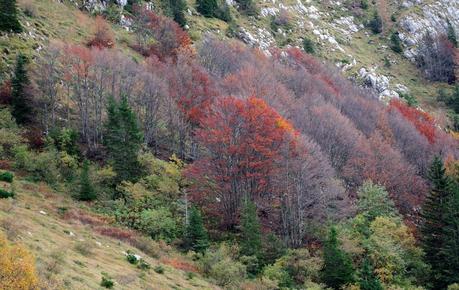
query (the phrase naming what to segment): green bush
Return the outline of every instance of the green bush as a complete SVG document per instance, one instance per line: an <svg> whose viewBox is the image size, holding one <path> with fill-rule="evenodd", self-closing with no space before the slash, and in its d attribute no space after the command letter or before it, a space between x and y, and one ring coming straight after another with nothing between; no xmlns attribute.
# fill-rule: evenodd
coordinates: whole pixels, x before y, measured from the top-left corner
<svg viewBox="0 0 459 290"><path fill-rule="evenodd" d="M58 166L59 156L57 152L53 149L37 153L28 150L25 145L15 147L15 168L23 170L27 172L31 178L35 181L44 181L50 184L54 184L59 180L60 174Z"/></svg>
<svg viewBox="0 0 459 290"><path fill-rule="evenodd" d="M397 53L399 53L403 52L403 48L402 45L398 32L395 32L391 34L390 40L391 44L390 46L393 51Z"/></svg>
<svg viewBox="0 0 459 290"><path fill-rule="evenodd" d="M151 268L151 265L143 259L140 259L137 267L142 270L147 270Z"/></svg>
<svg viewBox="0 0 459 290"><path fill-rule="evenodd" d="M1 173L0 174L0 181L9 182L7 183L12 183L14 178L14 177L13 173L6 171Z"/></svg>
<svg viewBox="0 0 459 290"><path fill-rule="evenodd" d="M14 193L12 192L7 191L3 189L0 189L0 198L5 198L14 197Z"/></svg>
<svg viewBox="0 0 459 290"><path fill-rule="evenodd" d="M154 270L155 272L159 274L163 274L165 271L164 267L160 265L159 265L155 267Z"/></svg>
<svg viewBox="0 0 459 290"><path fill-rule="evenodd" d="M168 208L164 207L160 207L156 209L151 209L142 211L140 217L140 223L139 228L146 233L150 235L153 239L158 240L163 240L169 243L173 241L177 237L178 231L178 227L174 218L171 212Z"/></svg>
<svg viewBox="0 0 459 290"><path fill-rule="evenodd" d="M131 252L132 251L127 251L127 253L126 258L129 263L134 265L138 264L139 260L140 259L137 259L136 255Z"/></svg>
<svg viewBox="0 0 459 290"><path fill-rule="evenodd" d="M383 26L382 18L381 18L376 10L375 10L372 18L367 24L368 26L374 34L378 34L382 32Z"/></svg>
<svg viewBox="0 0 459 290"><path fill-rule="evenodd" d="M106 277L104 277L103 275L102 280L100 284L102 287L110 289L113 288L114 284L114 283L110 278Z"/></svg>
<svg viewBox="0 0 459 290"><path fill-rule="evenodd" d="M234 248L232 248L225 244L221 244L219 247L207 251L200 259L200 265L205 275L215 280L218 285L224 287L237 287L246 277L246 266L235 260L238 250Z"/></svg>
<svg viewBox="0 0 459 290"><path fill-rule="evenodd" d="M315 46L314 42L310 39L306 37L303 40L303 48L307 53L311 54L315 54Z"/></svg>

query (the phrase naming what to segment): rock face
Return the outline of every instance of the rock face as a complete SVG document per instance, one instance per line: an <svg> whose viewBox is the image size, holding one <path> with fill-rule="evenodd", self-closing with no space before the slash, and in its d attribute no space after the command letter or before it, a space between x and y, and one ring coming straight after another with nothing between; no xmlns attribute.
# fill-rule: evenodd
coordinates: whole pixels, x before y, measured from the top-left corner
<svg viewBox="0 0 459 290"><path fill-rule="evenodd" d="M415 5L420 8L421 12L417 9L418 13L414 12L408 14L400 20L400 37L406 47L404 54L407 57L413 60L417 54L417 46L427 32L428 32L434 35L447 32L448 20L458 33L459 29L459 0L437 0L430 3L424 4L425 0L407 0L402 3L404 7L411 7Z"/></svg>

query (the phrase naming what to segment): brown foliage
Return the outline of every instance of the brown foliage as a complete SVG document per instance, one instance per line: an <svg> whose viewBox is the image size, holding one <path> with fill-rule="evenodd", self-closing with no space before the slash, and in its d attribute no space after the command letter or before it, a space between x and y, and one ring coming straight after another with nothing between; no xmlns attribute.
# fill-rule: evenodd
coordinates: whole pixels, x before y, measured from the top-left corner
<svg viewBox="0 0 459 290"><path fill-rule="evenodd" d="M114 39L114 35L109 24L106 22L102 16L98 15L95 20L94 35L92 39L88 42L88 46L91 47L96 47L100 49L105 48L110 48L114 47L115 43Z"/></svg>

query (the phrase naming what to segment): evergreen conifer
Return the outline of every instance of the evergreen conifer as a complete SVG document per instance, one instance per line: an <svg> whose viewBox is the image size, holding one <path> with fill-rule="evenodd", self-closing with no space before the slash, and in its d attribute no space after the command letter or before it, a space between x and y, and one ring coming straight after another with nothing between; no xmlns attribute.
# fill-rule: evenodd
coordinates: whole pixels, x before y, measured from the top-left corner
<svg viewBox="0 0 459 290"><path fill-rule="evenodd" d="M30 83L29 78L27 74L26 66L28 62L27 58L22 54L18 54L16 61L16 65L14 75L12 79L12 114L13 116L19 124L24 124L30 122L32 118L32 108L30 104L30 101L27 90Z"/></svg>
<svg viewBox="0 0 459 290"><path fill-rule="evenodd" d="M11 32L11 31L17 33L22 32L22 27L19 21L18 20L17 14L16 0L0 0L0 31Z"/></svg>
<svg viewBox="0 0 459 290"><path fill-rule="evenodd" d="M195 207L192 207L189 214L189 222L186 228L185 237L185 249L192 250L196 252L203 253L209 246L209 240L207 231L204 226L201 214L199 210Z"/></svg>

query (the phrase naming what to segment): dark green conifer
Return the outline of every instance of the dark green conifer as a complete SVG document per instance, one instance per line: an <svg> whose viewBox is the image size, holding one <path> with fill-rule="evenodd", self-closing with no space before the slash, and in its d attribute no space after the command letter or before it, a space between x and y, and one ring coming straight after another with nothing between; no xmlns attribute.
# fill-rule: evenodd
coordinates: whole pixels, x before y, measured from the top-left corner
<svg viewBox="0 0 459 290"><path fill-rule="evenodd" d="M247 15L252 16L253 16L257 14L257 9L256 5L253 0L236 0L239 5L239 9Z"/></svg>
<svg viewBox="0 0 459 290"><path fill-rule="evenodd" d="M403 50L400 38L398 32L393 32L395 33L392 33L390 38L391 44L391 46L390 46L393 51L397 53L401 53Z"/></svg>
<svg viewBox="0 0 459 290"><path fill-rule="evenodd" d="M256 207L254 203L249 200L245 200L243 208L241 218L241 232L240 251L241 255L248 256L254 256L259 257L261 253L262 244L261 233L261 227L258 219Z"/></svg>
<svg viewBox="0 0 459 290"><path fill-rule="evenodd" d="M105 125L106 132L104 138L104 143L107 149L109 159L117 175L116 179L117 184L122 181L135 181L141 172L139 163L137 159L138 152L141 146L143 138L138 126L135 114L131 109L127 101L127 97L123 97L118 105L112 97L109 101L109 104L107 109L108 119Z"/></svg>
<svg viewBox="0 0 459 290"><path fill-rule="evenodd" d="M448 202L452 195L453 185L452 181L446 174L442 159L438 156L435 156L428 174L431 185L430 194L427 196L422 209L422 224L420 229L422 234L422 245L426 255L426 262L431 266L432 272L432 282L435 289L442 289L446 288L447 284L444 277L445 267L449 262L449 257L445 256L444 248L446 239L445 230L447 223Z"/></svg>
<svg viewBox="0 0 459 290"><path fill-rule="evenodd" d="M192 250L196 252L203 253L209 246L209 240L207 231L204 226L201 214L199 210L195 207L192 207L189 214L189 220L188 224L186 228L185 237L185 248L188 250Z"/></svg>
<svg viewBox="0 0 459 290"><path fill-rule="evenodd" d="M14 0L0 0L0 31L10 32L14 32L17 33L22 32L22 27L18 19L17 12L16 1Z"/></svg>
<svg viewBox="0 0 459 290"><path fill-rule="evenodd" d="M96 199L97 197L96 193L89 176L89 161L85 160L83 164L83 165L80 176L80 190L77 199L83 201L91 201Z"/></svg>
<svg viewBox="0 0 459 290"><path fill-rule="evenodd" d="M19 124L24 124L30 122L32 119L32 110L31 101L27 90L30 84L30 81L27 73L26 66L28 62L27 58L22 54L18 54L16 61L16 65L14 75L12 79L12 114L13 116Z"/></svg>
<svg viewBox="0 0 459 290"><path fill-rule="evenodd" d="M347 253L340 248L340 244L337 237L337 232L335 228L331 227L328 237L324 244L324 265L322 271L322 279L326 284L326 285L335 289L340 289L344 285L353 282L354 278L354 270L352 265L351 260Z"/></svg>
<svg viewBox="0 0 459 290"><path fill-rule="evenodd" d="M214 17L219 8L217 0L197 0L196 3L196 8L199 13L206 17Z"/></svg>

